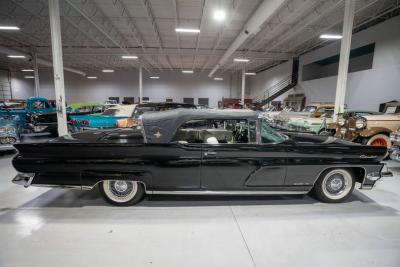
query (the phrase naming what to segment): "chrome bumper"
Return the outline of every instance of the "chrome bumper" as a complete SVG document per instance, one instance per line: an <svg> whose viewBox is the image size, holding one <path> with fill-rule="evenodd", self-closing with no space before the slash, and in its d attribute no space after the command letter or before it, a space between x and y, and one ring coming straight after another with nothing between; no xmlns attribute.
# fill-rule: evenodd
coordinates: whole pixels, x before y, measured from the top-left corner
<svg viewBox="0 0 400 267"><path fill-rule="evenodd" d="M14 146L11 144L6 144L4 145L0 145L0 151L4 151L15 150Z"/></svg>
<svg viewBox="0 0 400 267"><path fill-rule="evenodd" d="M390 154L390 158L393 160L399 161L400 163L400 147L398 146L392 146L394 147L390 148L389 152Z"/></svg>
<svg viewBox="0 0 400 267"><path fill-rule="evenodd" d="M12 181L13 183L18 185L22 185L26 188L30 186L35 176L35 174L33 173L18 173L13 179Z"/></svg>

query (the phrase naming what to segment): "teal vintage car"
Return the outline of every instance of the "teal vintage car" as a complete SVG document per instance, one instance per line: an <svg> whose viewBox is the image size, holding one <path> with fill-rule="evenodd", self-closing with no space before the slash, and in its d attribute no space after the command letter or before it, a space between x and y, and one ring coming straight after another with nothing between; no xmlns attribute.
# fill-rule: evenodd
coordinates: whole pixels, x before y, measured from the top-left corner
<svg viewBox="0 0 400 267"><path fill-rule="evenodd" d="M35 115L51 113L57 110L49 103L48 99L41 97L31 97L25 100L27 101L18 106L4 106L0 108L0 117L12 115L19 117L19 122L21 126L24 130L30 131L34 131L32 123L32 120Z"/></svg>
<svg viewBox="0 0 400 267"><path fill-rule="evenodd" d="M333 123L333 110L327 110L323 115L319 117L309 118L301 120L297 120L295 125L297 131L308 132L309 132L316 134L325 134L323 135L329 134L326 130L327 123L328 124ZM383 113L378 112L363 110L345 110L344 114L345 113L350 116L359 115L357 116L372 115L379 115Z"/></svg>
<svg viewBox="0 0 400 267"><path fill-rule="evenodd" d="M71 115L69 120L70 130L73 131L87 130L92 129L96 129L115 128L119 119L125 119L132 116L137 105L135 103L130 105L118 105L110 108L99 114L79 115Z"/></svg>

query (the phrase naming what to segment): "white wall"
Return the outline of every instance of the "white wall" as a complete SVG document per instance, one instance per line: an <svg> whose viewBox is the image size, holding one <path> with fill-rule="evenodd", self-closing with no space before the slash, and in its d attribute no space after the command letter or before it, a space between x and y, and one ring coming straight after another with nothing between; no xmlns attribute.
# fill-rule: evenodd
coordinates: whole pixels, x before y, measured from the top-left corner
<svg viewBox="0 0 400 267"><path fill-rule="evenodd" d="M375 49L372 69L349 73L348 78L346 97L345 101L348 107L354 109L364 109L377 111L380 103L400 98L400 15L394 18L374 26L366 30L354 34L352 38L352 48L360 47L371 43L375 43ZM301 56L300 63L299 83L294 90L292 90L275 100L282 100L287 94L296 93L305 93L307 103L316 102L335 102L335 97L337 76L334 76L301 82L302 73L301 70L304 65L338 54L340 50L340 41L336 41L329 45ZM271 85L274 81L282 79L290 74L291 70L287 62L261 73L254 77L250 78L250 90L252 97L260 94Z"/></svg>
<svg viewBox="0 0 400 267"><path fill-rule="evenodd" d="M212 107L217 107L218 103L222 98L237 97L236 92L236 79L229 74L223 75L224 81L216 81L208 77L206 73L182 74L181 72L165 71L157 74L161 78L157 80L153 80L148 77L151 75L144 71L143 74L143 97L150 97L150 101L165 101L167 97L172 99L177 102L183 102L183 98L188 97L194 97L196 105L199 98L209 98L209 105ZM65 80L66 98L67 102L88 101L103 101L108 99L108 97L120 97L120 102L125 97L135 97L135 102L139 94L138 91L138 71L134 69L131 71L116 71L113 73L90 72L99 78L95 80L89 79L82 76L64 71ZM13 91L15 98L25 98L33 95L34 89L34 84L33 80L23 79L19 72L13 80ZM40 80L40 95L51 99L55 98L54 92L53 77L52 69L45 69L39 72Z"/></svg>

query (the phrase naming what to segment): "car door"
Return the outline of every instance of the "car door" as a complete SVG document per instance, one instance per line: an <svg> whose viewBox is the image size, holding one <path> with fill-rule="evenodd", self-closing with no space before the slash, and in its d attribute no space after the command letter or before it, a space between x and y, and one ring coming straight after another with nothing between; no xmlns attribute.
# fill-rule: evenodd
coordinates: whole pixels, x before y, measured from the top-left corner
<svg viewBox="0 0 400 267"><path fill-rule="evenodd" d="M257 135L249 133L248 143L224 143L212 144L204 143L202 147L201 176L201 188L204 190L255 190L275 186L283 186L286 173L286 149L285 145L277 144L260 144L261 141L256 139ZM259 132L259 125L253 129ZM256 125L256 121L248 123Z"/></svg>
<svg viewBox="0 0 400 267"><path fill-rule="evenodd" d="M144 160L145 164L151 165L152 179L153 190L164 191L186 191L195 190L200 188L200 176L201 154L201 144L191 144L171 143L169 144L155 144L146 146L146 153L150 153L147 158L145 154L142 159Z"/></svg>

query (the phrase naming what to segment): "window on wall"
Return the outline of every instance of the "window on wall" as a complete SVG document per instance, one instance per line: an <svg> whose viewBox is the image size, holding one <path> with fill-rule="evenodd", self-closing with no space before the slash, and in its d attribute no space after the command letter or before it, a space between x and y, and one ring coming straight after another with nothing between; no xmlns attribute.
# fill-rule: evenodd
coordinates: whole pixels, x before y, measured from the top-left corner
<svg viewBox="0 0 400 267"><path fill-rule="evenodd" d="M134 104L135 102L134 103L135 98L133 97L124 97L122 104Z"/></svg>
<svg viewBox="0 0 400 267"><path fill-rule="evenodd" d="M208 106L209 104L209 98L198 98L198 104L201 105Z"/></svg>
<svg viewBox="0 0 400 267"><path fill-rule="evenodd" d="M142 97L142 101L145 102L149 102L149 97Z"/></svg>
<svg viewBox="0 0 400 267"><path fill-rule="evenodd" d="M194 98L183 98L183 102L189 104L194 104Z"/></svg>
<svg viewBox="0 0 400 267"><path fill-rule="evenodd" d="M172 98L168 98L167 97L166 102L173 102L173 99Z"/></svg>
<svg viewBox="0 0 400 267"><path fill-rule="evenodd" d="M338 54L309 64L303 66L302 71L302 80L304 81L323 78L325 77L334 76L338 74L338 70L339 60L340 55ZM357 48L351 50L350 55L349 66L348 73L364 70L370 69L372 68L375 43L373 43L368 45Z"/></svg>

